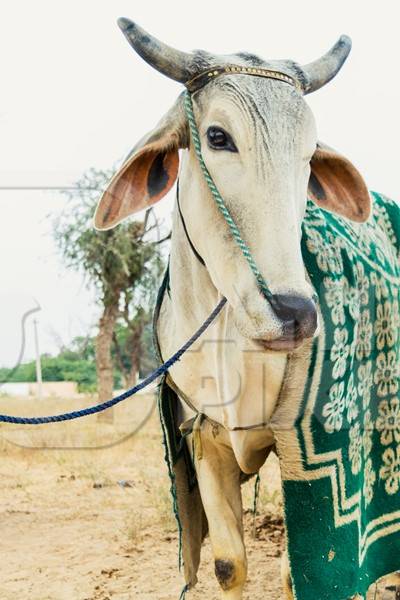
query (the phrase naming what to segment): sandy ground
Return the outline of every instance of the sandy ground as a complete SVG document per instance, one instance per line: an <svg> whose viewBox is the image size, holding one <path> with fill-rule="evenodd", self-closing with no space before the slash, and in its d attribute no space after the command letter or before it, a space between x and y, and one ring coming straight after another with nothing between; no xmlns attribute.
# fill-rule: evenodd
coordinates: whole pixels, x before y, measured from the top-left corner
<svg viewBox="0 0 400 600"><path fill-rule="evenodd" d="M71 423L32 428L1 426L0 501L0 600L178 600L183 583L177 568L177 532L170 508L169 485L164 462L157 416L153 412L143 427L140 422L148 418L153 401L151 396L141 396L116 410L114 424L100 423L93 417ZM283 540L279 470L274 456L263 469L258 515L255 524L250 509L253 503L253 482L247 483L243 489L249 569L245 600L277 600L283 598L279 574ZM40 408L32 401L0 398L1 412L33 414L58 412L93 401L81 398L73 401L45 400ZM186 596L188 600L218 599L218 587L213 574L213 560L207 539L203 551L198 587Z"/></svg>

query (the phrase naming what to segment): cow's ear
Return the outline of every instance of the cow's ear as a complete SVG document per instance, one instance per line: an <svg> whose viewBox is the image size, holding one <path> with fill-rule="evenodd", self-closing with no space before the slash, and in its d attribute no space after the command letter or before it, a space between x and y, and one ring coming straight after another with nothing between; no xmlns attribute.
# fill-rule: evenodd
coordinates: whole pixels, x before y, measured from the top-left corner
<svg viewBox="0 0 400 600"><path fill-rule="evenodd" d="M314 202L320 207L331 211L357 222L363 222L367 220L371 211L371 198L365 182L360 173L349 160L324 144L319 143L311 161L311 172L308 189L309 195Z"/></svg>
<svg viewBox="0 0 400 600"><path fill-rule="evenodd" d="M113 177L104 192L99 202L95 213L94 224L97 230L106 230L114 227L129 216L158 202L173 186L177 177L179 164L179 148L187 147L188 133L182 95L154 129L137 144L120 169Z"/></svg>

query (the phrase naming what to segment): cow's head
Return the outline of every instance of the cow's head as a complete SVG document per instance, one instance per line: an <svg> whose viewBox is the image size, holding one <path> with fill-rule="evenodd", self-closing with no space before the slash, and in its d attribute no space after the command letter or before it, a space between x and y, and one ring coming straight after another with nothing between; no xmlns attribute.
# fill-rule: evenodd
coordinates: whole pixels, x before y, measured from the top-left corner
<svg viewBox="0 0 400 600"><path fill-rule="evenodd" d="M111 228L128 216L157 202L171 189L177 177L179 162L178 150L183 149L180 183L182 210L192 242L205 261L213 283L233 308L237 325L243 335L256 340L266 348L288 351L316 333L317 323L316 308L312 298L313 290L307 281L300 248L301 226L308 195L320 206L356 221L367 220L370 210L370 197L362 177L347 159L318 142L313 115L303 96L318 89L336 76L351 48L350 39L343 35L327 55L303 67L292 61L265 61L257 56L245 53L219 57L199 50L189 54L175 50L155 39L132 22L122 18L119 23L131 45L149 64L172 79L186 83L207 69L228 65L272 69L288 75L298 82L300 90L284 81L242 74L228 74L216 77L192 95L196 121L200 134L203 158L218 188L273 295L268 303L259 291L255 279L218 210L205 182L192 146L182 96L151 133L139 142L122 168L111 181L101 200L96 213L95 224L98 229Z"/></svg>

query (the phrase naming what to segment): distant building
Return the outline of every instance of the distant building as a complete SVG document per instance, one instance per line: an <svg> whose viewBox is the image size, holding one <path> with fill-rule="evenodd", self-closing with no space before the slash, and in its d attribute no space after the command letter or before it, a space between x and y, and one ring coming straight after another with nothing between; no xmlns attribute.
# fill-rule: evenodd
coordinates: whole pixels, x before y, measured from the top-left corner
<svg viewBox="0 0 400 600"><path fill-rule="evenodd" d="M78 387L76 382L60 381L62 382L42 382L42 389L43 397L57 397L61 398L78 396ZM37 383L27 382L11 382L9 383L4 383L0 385L0 395L2 394L10 396L19 397L38 396L38 387Z"/></svg>

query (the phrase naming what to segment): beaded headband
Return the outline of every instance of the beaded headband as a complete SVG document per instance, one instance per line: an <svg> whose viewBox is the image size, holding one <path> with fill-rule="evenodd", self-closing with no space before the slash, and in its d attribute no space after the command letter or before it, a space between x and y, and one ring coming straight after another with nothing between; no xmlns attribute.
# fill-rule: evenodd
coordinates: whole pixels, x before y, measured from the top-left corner
<svg viewBox="0 0 400 600"><path fill-rule="evenodd" d="M292 77L284 73L278 71L256 67L246 67L234 65L228 65L221 67L215 67L199 74L194 77L185 84L188 91L192 93L198 90L217 77L221 75L230 74L243 74L279 80L289 84L296 88L300 92L302 92L302 88L299 82Z"/></svg>

